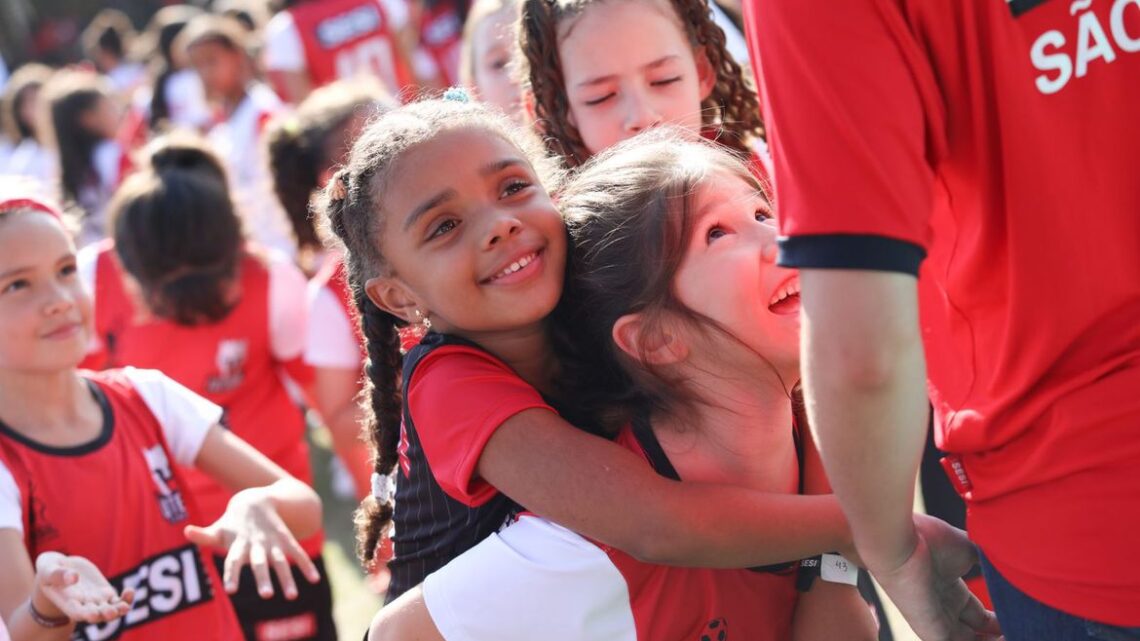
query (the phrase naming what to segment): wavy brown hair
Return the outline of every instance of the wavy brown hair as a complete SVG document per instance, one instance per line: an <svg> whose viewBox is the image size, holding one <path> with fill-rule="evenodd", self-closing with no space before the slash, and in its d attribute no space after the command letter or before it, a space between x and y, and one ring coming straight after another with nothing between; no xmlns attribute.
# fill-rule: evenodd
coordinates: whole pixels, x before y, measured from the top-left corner
<svg viewBox="0 0 1140 641"><path fill-rule="evenodd" d="M611 337L614 325L624 314L641 313L645 332L659 333L667 318L680 319L696 332L716 332L731 338L731 332L697 310L689 308L678 298L674 284L697 220L698 196L701 185L715 173L739 178L767 199L766 191L737 154L707 140L690 141L675 127L661 127L620 143L595 156L582 166L559 193L559 205L573 241L563 298L555 314L555 338L562 357L564 396L573 398L579 412L598 417L607 431L615 431L640 414L667 414L689 417L703 396L684 379L650 364L647 357L632 358L620 349Z"/></svg>
<svg viewBox="0 0 1140 641"><path fill-rule="evenodd" d="M602 1L633 1L629 0L523 0L519 28L520 57L519 68L523 89L533 96L535 118L540 129L548 135L547 143L551 151L564 157L568 165L577 166L591 156L576 128L569 121L569 105L558 47L563 34L563 24L580 16L591 6ZM676 22L692 45L702 49L716 75L716 85L701 105L703 126L717 130L716 141L744 155L751 153L750 138L764 138L765 132L756 92L726 48L724 32L714 22L706 0L668 0ZM637 0L651 2L666 0Z"/></svg>

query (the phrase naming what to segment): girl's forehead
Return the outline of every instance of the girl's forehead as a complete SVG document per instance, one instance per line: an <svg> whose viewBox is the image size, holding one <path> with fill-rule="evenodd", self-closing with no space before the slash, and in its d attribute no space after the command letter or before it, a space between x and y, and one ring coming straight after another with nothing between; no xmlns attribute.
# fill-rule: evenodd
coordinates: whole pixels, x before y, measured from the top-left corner
<svg viewBox="0 0 1140 641"><path fill-rule="evenodd" d="M54 214L32 208L20 208L0 212L0 247L4 248L0 253L0 263L5 263L16 253L25 256L42 251L54 252L61 247L71 248L71 240L60 219ZM58 257L52 256L53 260Z"/></svg>
<svg viewBox="0 0 1140 641"><path fill-rule="evenodd" d="M557 26L558 41L568 38L576 32L576 28L584 16L597 7L613 7L621 5L625 8L631 8L635 11L643 10L665 18L672 22L683 32L684 26L671 1L665 0L580 0L574 3L574 7L568 9L569 14L564 17Z"/></svg>

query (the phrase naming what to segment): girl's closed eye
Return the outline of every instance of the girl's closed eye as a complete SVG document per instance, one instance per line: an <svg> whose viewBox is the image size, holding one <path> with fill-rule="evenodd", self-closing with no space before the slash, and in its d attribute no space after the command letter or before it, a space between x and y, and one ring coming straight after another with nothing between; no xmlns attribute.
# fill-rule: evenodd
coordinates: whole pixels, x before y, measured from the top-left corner
<svg viewBox="0 0 1140 641"><path fill-rule="evenodd" d="M658 80L654 80L650 82L651 86L655 86L657 87L664 86L680 82L682 79L681 75L676 76Z"/></svg>
<svg viewBox="0 0 1140 641"><path fill-rule="evenodd" d="M584 102L585 105L590 106L596 106L602 104L612 98L616 95L613 91L609 93L597 98L586 100Z"/></svg>

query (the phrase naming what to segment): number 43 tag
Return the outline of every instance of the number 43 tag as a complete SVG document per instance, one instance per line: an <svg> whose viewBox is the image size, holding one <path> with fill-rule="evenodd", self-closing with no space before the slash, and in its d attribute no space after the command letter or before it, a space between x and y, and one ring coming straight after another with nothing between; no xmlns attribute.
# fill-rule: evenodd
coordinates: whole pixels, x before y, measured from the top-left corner
<svg viewBox="0 0 1140 641"><path fill-rule="evenodd" d="M841 555L837 554L823 554L821 561L821 578L825 581L836 583L841 583L856 586L858 577L858 567Z"/></svg>

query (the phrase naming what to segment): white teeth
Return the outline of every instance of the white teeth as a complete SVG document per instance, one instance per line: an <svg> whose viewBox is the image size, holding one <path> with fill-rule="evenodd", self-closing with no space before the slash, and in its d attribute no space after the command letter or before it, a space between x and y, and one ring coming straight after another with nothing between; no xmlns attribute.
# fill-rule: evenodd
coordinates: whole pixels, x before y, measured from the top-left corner
<svg viewBox="0 0 1140 641"><path fill-rule="evenodd" d="M527 266L537 257L537 253L533 253L518 260L493 277L495 279L501 278L516 272Z"/></svg>
<svg viewBox="0 0 1140 641"><path fill-rule="evenodd" d="M798 280L794 280L784 286L774 294L769 304L771 306L783 301L791 296L800 294L800 286Z"/></svg>

